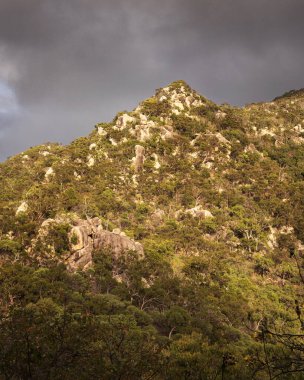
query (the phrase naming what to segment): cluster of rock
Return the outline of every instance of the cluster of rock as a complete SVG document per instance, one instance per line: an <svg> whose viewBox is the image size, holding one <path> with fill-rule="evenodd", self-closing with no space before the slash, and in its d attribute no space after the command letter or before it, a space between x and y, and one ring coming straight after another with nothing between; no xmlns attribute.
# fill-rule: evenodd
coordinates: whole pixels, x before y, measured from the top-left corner
<svg viewBox="0 0 304 380"><path fill-rule="evenodd" d="M59 216L54 219L47 219L42 223L37 237L33 242L31 250L33 253L35 250L35 246L38 242L47 244L46 250L52 254L56 254L54 246L50 237L50 232L53 227L63 224L70 226L68 234L69 248L69 252L63 254L59 259L63 261L71 271L82 270L86 270L92 266L94 252L101 251L108 252L112 255L114 262L118 260L124 254L131 251L136 253L138 257L144 257L143 245L126 236L124 232L117 228L112 231L105 230L102 225L101 221L98 217L83 219L64 216ZM184 214L188 214L196 218L214 218L210 211L203 209L200 205L191 209L183 210L179 210L175 216L178 220ZM161 224L165 215L164 211L157 209L151 218L151 224L156 225Z"/></svg>
<svg viewBox="0 0 304 380"><path fill-rule="evenodd" d="M81 269L88 269L92 264L92 262L94 251L107 251L111 253L113 260L117 260L122 255L131 251L136 252L139 257L143 257L144 252L141 244L128 237L118 229L114 229L112 232L103 229L101 221L98 217L85 219L69 220L70 228L68 236L70 244L70 252L62 257L69 270L74 271ZM67 219L59 218L55 219L48 219L43 222L40 229L38 237L47 240L47 236L50 229L54 224L59 224L64 221L66 225Z"/></svg>
<svg viewBox="0 0 304 380"><path fill-rule="evenodd" d="M85 220L78 220L77 225L73 226L70 232L71 250L71 254L67 260L68 267L72 270L88 268L92 263L92 254L94 250L106 250L110 251L114 259L116 259L121 255L129 251L133 251L142 256L143 254L143 248L141 244L131 239L118 229L114 229L112 232L103 229L100 219L96 217L96 218Z"/></svg>
<svg viewBox="0 0 304 380"><path fill-rule="evenodd" d="M210 211L203 208L202 205L197 205L194 207L189 209L183 210L179 210L175 213L175 217L176 219L180 219L183 215L189 215L195 218L207 219L211 219L215 217L213 215Z"/></svg>
<svg viewBox="0 0 304 380"><path fill-rule="evenodd" d="M204 104L204 99L182 81L178 81L168 86L156 91L155 97L150 98L158 104L166 102L169 108L167 117L163 115L157 118L151 119L144 106L145 101L141 103L131 112L125 112L118 114L108 131L102 124L97 125L97 134L107 139L114 147L128 141L128 135L132 138L136 138L140 143L144 143L151 139L153 136L157 135L163 140L168 140L173 138L178 134L174 129L173 122L170 114L178 114L183 113L190 118L195 117L189 112L192 107L198 107ZM145 158L145 148L141 145L137 144L135 147L135 157L132 158L131 163L136 175L142 171ZM87 157L87 167L93 167L96 161L98 148L96 143L92 143L89 147L90 153ZM111 131L125 131L124 136L118 139L111 136ZM158 170L161 165L156 154L149 155L155 162L154 169Z"/></svg>
<svg viewBox="0 0 304 380"><path fill-rule="evenodd" d="M201 96L187 86L187 84L182 81L175 82L175 89L174 87L174 83L168 86L163 88L157 92L156 96L160 102L167 101L171 107L173 113L178 115L183 112L192 107L198 107L203 104Z"/></svg>

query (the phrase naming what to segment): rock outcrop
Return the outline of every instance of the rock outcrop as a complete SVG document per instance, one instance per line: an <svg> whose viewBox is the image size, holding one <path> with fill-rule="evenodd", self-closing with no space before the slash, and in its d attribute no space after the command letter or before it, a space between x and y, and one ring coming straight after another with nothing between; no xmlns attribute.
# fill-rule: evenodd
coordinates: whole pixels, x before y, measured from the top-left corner
<svg viewBox="0 0 304 380"><path fill-rule="evenodd" d="M150 223L151 221L152 226L156 227L160 226L163 222L165 217L165 211L161 209L158 209L154 211L150 218Z"/></svg>
<svg viewBox="0 0 304 380"><path fill-rule="evenodd" d="M28 205L27 202L23 201L19 206L16 211L16 215L19 215L21 213L26 213L28 209Z"/></svg>
<svg viewBox="0 0 304 380"><path fill-rule="evenodd" d="M194 91L183 81L176 81L170 85L159 90L156 96L157 96L159 102L164 102L164 101L168 102L172 110L172 113L177 114L177 115L191 107L200 107L203 103L201 97Z"/></svg>
<svg viewBox="0 0 304 380"><path fill-rule="evenodd" d="M145 158L144 153L145 153L145 149L144 147L140 145L136 145L135 148L135 157L133 158L134 164L135 172L138 173L142 170Z"/></svg>
<svg viewBox="0 0 304 380"><path fill-rule="evenodd" d="M93 156L92 155L88 155L87 160L87 166L89 167L93 167L95 163L95 160Z"/></svg>
<svg viewBox="0 0 304 380"><path fill-rule="evenodd" d="M179 210L175 213L175 217L176 219L180 219L183 214L190 215L195 218L199 218L206 219L214 218L213 214L208 210L202 208L201 204L190 209L183 210Z"/></svg>
<svg viewBox="0 0 304 380"><path fill-rule="evenodd" d="M135 118L131 116L126 113L125 113L121 115L117 118L116 124L116 128L121 130L122 129L126 128L127 126L135 121Z"/></svg>
<svg viewBox="0 0 304 380"><path fill-rule="evenodd" d="M143 256L143 248L141 244L129 238L121 232L117 230L111 232L103 229L99 218L92 218L94 219L82 220L78 220L76 225L72 227L69 236L71 244L71 250L72 254L67 258L66 263L71 270L86 269L92 265L92 254L94 250L101 250L110 251L114 259L118 259L123 254L129 251L135 251L139 256Z"/></svg>
<svg viewBox="0 0 304 380"><path fill-rule="evenodd" d="M214 217L210 211L208 210L203 209L201 205L199 205L185 211L186 214L189 214L194 217L201 218L212 218Z"/></svg>
<svg viewBox="0 0 304 380"><path fill-rule="evenodd" d="M35 252L35 244L40 241L48 241L48 251L56 255L54 247L50 246L49 231L55 225L66 224L70 224L70 230L68 234L69 246L69 252L64 254L60 259L65 262L69 270L73 271L87 269L91 266L94 252L99 250L108 252L112 254L114 261L118 259L123 254L131 251L136 252L139 257L143 257L144 252L141 244L131 239L118 229L113 230L113 232L103 229L101 221L98 217L86 220L82 219L72 220L65 217L59 217L55 219L48 219L43 222L39 231L38 236L33 243L32 252Z"/></svg>
<svg viewBox="0 0 304 380"><path fill-rule="evenodd" d="M52 167L48 167L47 169L46 167L45 178L48 182L49 181L51 177L55 175L55 173Z"/></svg>

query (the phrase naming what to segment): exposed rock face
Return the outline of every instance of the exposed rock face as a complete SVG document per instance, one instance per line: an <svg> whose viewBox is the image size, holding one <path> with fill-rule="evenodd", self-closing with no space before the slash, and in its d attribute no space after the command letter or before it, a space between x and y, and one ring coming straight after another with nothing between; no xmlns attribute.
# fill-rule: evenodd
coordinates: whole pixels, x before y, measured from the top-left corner
<svg viewBox="0 0 304 380"><path fill-rule="evenodd" d="M88 155L87 160L87 166L90 167L94 166L95 162L95 160L93 156L92 155Z"/></svg>
<svg viewBox="0 0 304 380"><path fill-rule="evenodd" d="M135 157L133 158L134 162L135 172L138 173L142 170L145 158L144 153L145 153L145 149L144 147L140 145L136 145L135 148Z"/></svg>
<svg viewBox="0 0 304 380"><path fill-rule="evenodd" d="M123 253L129 251L136 251L141 257L143 254L143 248L141 244L129 238L123 234L119 234L104 230L99 232L94 240L94 249L109 249L113 253L116 258L120 256Z"/></svg>
<svg viewBox="0 0 304 380"><path fill-rule="evenodd" d="M216 119L224 119L226 117L226 113L222 111L217 111L215 115Z"/></svg>
<svg viewBox="0 0 304 380"><path fill-rule="evenodd" d="M141 258L144 253L142 245L126 236L122 231L116 229L111 232L103 229L101 222L99 218L71 220L66 217L58 217L55 219L48 219L43 222L40 228L37 238L33 241L32 252L35 250L35 245L39 241L44 241L48 244L47 248L51 255L55 254L55 250L48 237L50 229L56 225L63 223L70 224L71 229L68 235L70 248L70 252L66 254L61 258L66 264L70 271L74 271L80 269L88 269L92 264L92 257L94 250L104 250L110 252L116 261L120 256L129 251L135 251Z"/></svg>
<svg viewBox="0 0 304 380"><path fill-rule="evenodd" d="M268 239L267 243L269 247L269 248L274 249L276 246L277 248L277 229L271 226L269 227L270 231L270 234L269 232Z"/></svg>
<svg viewBox="0 0 304 380"><path fill-rule="evenodd" d="M276 137L276 134L272 131L268 129L264 128L260 130L260 135L261 137L266 136Z"/></svg>
<svg viewBox="0 0 304 380"><path fill-rule="evenodd" d="M111 138L109 138L110 143L114 146L117 146L118 145L115 139Z"/></svg>
<svg viewBox="0 0 304 380"><path fill-rule="evenodd" d="M200 97L192 90L187 85L187 84L182 81L179 81L174 83L167 87L164 87L157 95L159 102L168 101L172 109L172 113L179 114L186 109L190 107L197 107L202 105L203 103Z"/></svg>
<svg viewBox="0 0 304 380"><path fill-rule="evenodd" d="M161 165L159 161L158 156L155 152L154 154L153 152L152 157L154 160L154 167L157 171L161 166Z"/></svg>
<svg viewBox="0 0 304 380"><path fill-rule="evenodd" d="M102 227L98 218L95 218L90 220L77 220L77 225L73 226L71 230L69 235L69 239L71 244L71 250L72 254L66 259L66 263L71 270L85 269L91 266L92 262L92 254L94 247L94 239L98 232L102 230Z"/></svg>
<svg viewBox="0 0 304 380"><path fill-rule="evenodd" d="M154 125L151 124L154 122L150 123L149 121L149 124L137 125L136 124L134 132L137 137L139 141L143 142L149 140L151 136L150 131L150 127Z"/></svg>
<svg viewBox="0 0 304 380"><path fill-rule="evenodd" d="M116 229L112 232L103 229L99 218L92 218L94 219L82 220L78 220L76 226L73 226L70 232L70 236L72 254L66 260L68 266L71 270L86 269L92 265L92 254L93 250L106 250L110 251L115 259L119 258L120 255L129 251L134 251L141 256L143 255L143 248L141 244L129 238L123 233L120 230Z"/></svg>
<svg viewBox="0 0 304 380"><path fill-rule="evenodd" d="M180 218L182 214L188 214L195 218L201 218L205 219L209 218L214 218L213 214L208 210L203 209L201 205L199 205L190 209L184 210L186 211L180 210L179 210L175 213L175 217L178 219Z"/></svg>
<svg viewBox="0 0 304 380"><path fill-rule="evenodd" d="M135 121L135 118L125 113L117 118L116 126L118 129L122 129L126 128L128 123L131 123Z"/></svg>
<svg viewBox="0 0 304 380"><path fill-rule="evenodd" d="M186 212L194 217L207 218L212 218L214 217L210 211L208 210L204 210L201 205L200 205L193 208L186 210Z"/></svg>
<svg viewBox="0 0 304 380"><path fill-rule="evenodd" d="M221 143L225 145L230 145L230 143L222 134L218 132L218 133L215 134L215 135L219 141Z"/></svg>
<svg viewBox="0 0 304 380"><path fill-rule="evenodd" d="M294 129L296 132L300 133L304 133L304 129L301 124L299 124L295 126Z"/></svg>
<svg viewBox="0 0 304 380"><path fill-rule="evenodd" d="M73 171L75 172L73 173L76 180L78 181L82 178L80 174L77 173L77 171Z"/></svg>
<svg viewBox="0 0 304 380"><path fill-rule="evenodd" d="M107 133L104 129L103 127L98 125L97 127L97 131L98 135L103 136L107 135Z"/></svg>
<svg viewBox="0 0 304 380"><path fill-rule="evenodd" d="M151 137L151 133L152 129L156 126L155 122L151 120L148 120L147 116L141 113L139 113L137 119L134 117L132 117L132 121L133 122L138 121L138 118L140 123L135 125L135 126L130 125L128 131L131 135L136 137L139 141L143 142L149 140ZM128 119L128 123L129 121L130 123L131 119ZM116 127L117 129L117 125L116 123Z"/></svg>
<svg viewBox="0 0 304 380"><path fill-rule="evenodd" d="M293 234L294 230L292 226L283 226L280 228L269 226L269 230L270 232L268 235L268 239L267 244L269 248L273 249L277 247L278 247L278 237L281 235L288 235Z"/></svg>
<svg viewBox="0 0 304 380"><path fill-rule="evenodd" d="M25 213L28 209L28 205L27 202L23 201L18 208L16 212L16 216L17 215L21 213Z"/></svg>
<svg viewBox="0 0 304 380"><path fill-rule="evenodd" d="M164 220L165 216L165 211L161 209L158 209L154 211L154 212L151 216L150 221L151 219L151 224L155 227L156 227L162 224Z"/></svg>
<svg viewBox="0 0 304 380"><path fill-rule="evenodd" d="M50 176L51 177L55 175L54 171L52 167L50 167L46 169L45 178L48 182L50 180Z"/></svg>
<svg viewBox="0 0 304 380"><path fill-rule="evenodd" d="M160 134L162 139L165 140L172 139L174 136L173 127L169 125L167 125L162 127L161 126Z"/></svg>

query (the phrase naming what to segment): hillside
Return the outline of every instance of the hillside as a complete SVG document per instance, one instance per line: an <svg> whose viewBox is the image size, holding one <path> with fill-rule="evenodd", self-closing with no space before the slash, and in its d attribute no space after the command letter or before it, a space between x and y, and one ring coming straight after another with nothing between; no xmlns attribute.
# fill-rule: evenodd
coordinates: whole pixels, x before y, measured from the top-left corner
<svg viewBox="0 0 304 380"><path fill-rule="evenodd" d="M0 164L0 312L0 379L304 379L303 303L304 263L304 90L289 92L267 103L250 104L242 108L216 104L199 94L181 80L160 89L131 112L119 112L111 123L98 123L89 136L80 138L65 146L51 143L34 147Z"/></svg>

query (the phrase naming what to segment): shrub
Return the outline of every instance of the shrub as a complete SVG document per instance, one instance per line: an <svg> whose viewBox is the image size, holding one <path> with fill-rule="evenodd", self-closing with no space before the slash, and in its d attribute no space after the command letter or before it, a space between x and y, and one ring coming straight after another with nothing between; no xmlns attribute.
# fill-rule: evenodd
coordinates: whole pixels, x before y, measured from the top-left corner
<svg viewBox="0 0 304 380"><path fill-rule="evenodd" d="M147 115L150 116L158 117L166 113L170 110L170 106L168 102L168 101L165 100L161 102L159 102L157 98L153 97L148 99L141 103L142 112Z"/></svg>
<svg viewBox="0 0 304 380"><path fill-rule="evenodd" d="M13 255L20 251L21 247L20 243L17 242L13 240L7 239L2 239L4 240L0 240L0 254L4 254Z"/></svg>

